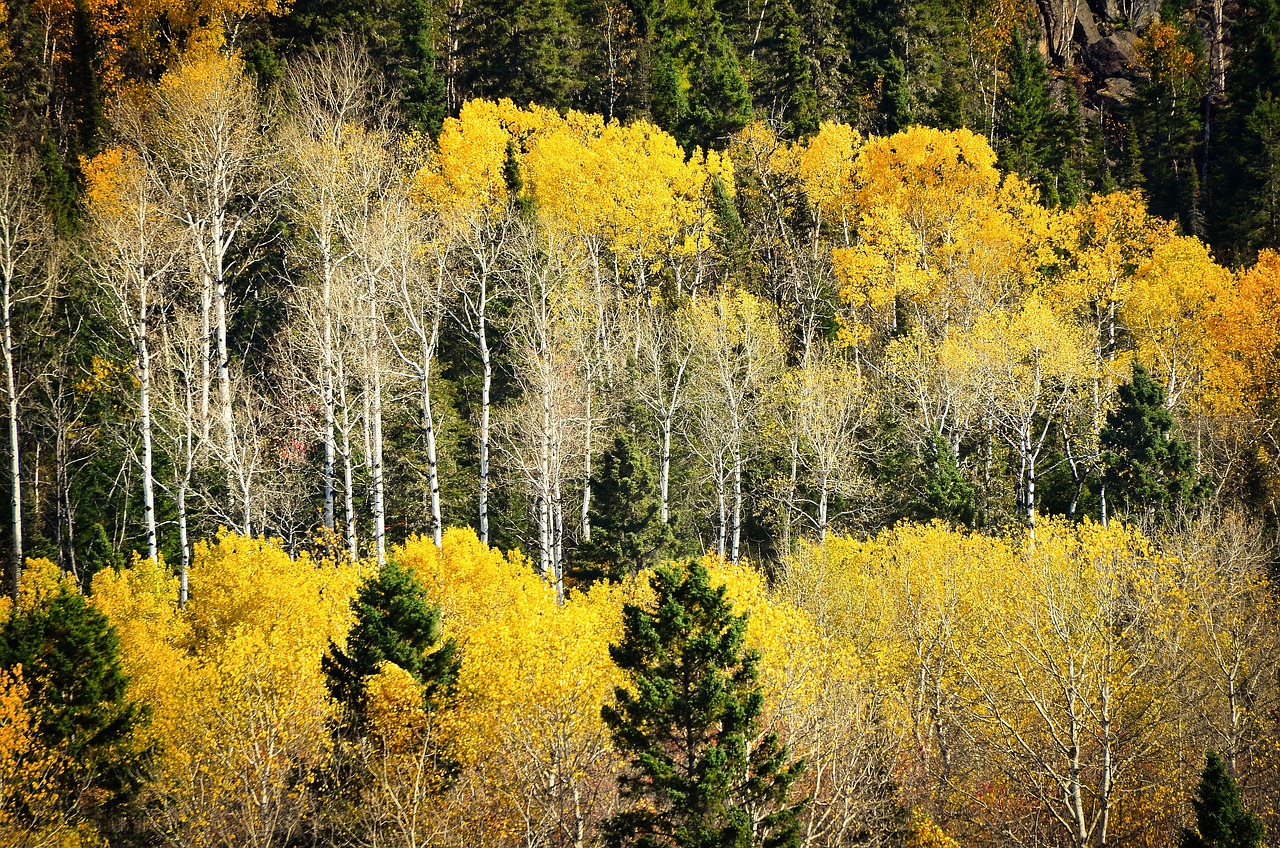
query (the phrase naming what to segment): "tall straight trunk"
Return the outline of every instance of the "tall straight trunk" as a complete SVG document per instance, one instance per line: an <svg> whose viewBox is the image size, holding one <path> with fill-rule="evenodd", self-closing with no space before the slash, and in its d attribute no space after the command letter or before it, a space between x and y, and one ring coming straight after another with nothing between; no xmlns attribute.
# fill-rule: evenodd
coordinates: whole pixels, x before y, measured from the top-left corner
<svg viewBox="0 0 1280 848"><path fill-rule="evenodd" d="M340 356L337 360L337 385L342 407L342 444L341 453L343 462L345 533L348 552L353 561L358 557L358 544L354 503L353 468L352 454L350 408L347 395L344 362Z"/></svg>
<svg viewBox="0 0 1280 848"><path fill-rule="evenodd" d="M201 390L200 407L201 439L203 444L209 444L211 432L211 404L213 345L213 293L212 280L206 276L202 279L201 302L201 325L202 333L201 352Z"/></svg>
<svg viewBox="0 0 1280 848"><path fill-rule="evenodd" d="M726 489L726 476L722 456L717 456L715 461L716 465L716 480L718 515L718 528L717 555L722 559L726 556L728 528L728 509Z"/></svg>
<svg viewBox="0 0 1280 848"><path fill-rule="evenodd" d="M23 534L21 456L18 398L12 327L12 305L10 275L6 274L6 281L3 292L3 349L7 398L8 404L10 478L11 492L11 531L13 540L12 591L16 602L18 591L18 586L23 565Z"/></svg>
<svg viewBox="0 0 1280 848"><path fill-rule="evenodd" d="M215 282L215 328L219 403L223 429L224 447L229 468L235 462L236 448L229 368L227 292L225 281L218 278ZM250 532L246 522L246 533Z"/></svg>
<svg viewBox="0 0 1280 848"><path fill-rule="evenodd" d="M554 586L554 545L552 527L554 516L552 481L551 408L551 396L549 388L544 384L541 394L542 411L540 457L540 494L543 502L541 517L543 525L541 529L543 570L544 578ZM550 367L544 363L547 380L550 376Z"/></svg>
<svg viewBox="0 0 1280 848"><path fill-rule="evenodd" d="M818 507L819 541L820 544L824 542L827 534L828 524L828 503L829 501L828 480L825 473L821 481Z"/></svg>
<svg viewBox="0 0 1280 848"><path fill-rule="evenodd" d="M481 405L479 431L479 471L478 516L480 541L487 545L489 541L489 526L488 503L490 453L490 413L492 374L492 363L487 337L485 300L487 296L486 283L482 278L482 290L479 301L480 305L477 315L478 328L477 333L479 351L482 367Z"/></svg>
<svg viewBox="0 0 1280 848"><path fill-rule="evenodd" d="M144 518L147 540L148 556L154 560L157 556L157 538L153 467L153 450L151 400L151 375L150 354L146 335L147 331L146 307L144 302L139 319L137 345L140 412L140 425L142 444L142 482L144 506Z"/></svg>
<svg viewBox="0 0 1280 848"><path fill-rule="evenodd" d="M370 300L370 333L371 409L371 444L370 449L374 523L375 527L375 553L379 567L385 563L385 511L383 461L382 402L382 378L378 352L379 338L379 321L376 292L371 283Z"/></svg>
<svg viewBox="0 0 1280 848"><path fill-rule="evenodd" d="M426 443L431 506L433 542L438 549L442 548L442 534L443 530L436 436L433 416L430 386L430 373L435 343L439 329L438 319L432 329L430 342L424 336L422 345L420 374L422 402L422 422Z"/></svg>
<svg viewBox="0 0 1280 848"><path fill-rule="evenodd" d="M188 577L191 557L189 543L188 516L186 502L187 486L185 482L180 482L178 488L176 499L177 504L179 537L181 550L181 564L179 594L179 606L184 610L189 597L189 582Z"/></svg>
<svg viewBox="0 0 1280 848"><path fill-rule="evenodd" d="M564 590L563 573L564 569L563 550L564 527L563 506L560 477L556 475L554 486L553 563L554 585L558 605L564 605Z"/></svg>
<svg viewBox="0 0 1280 848"><path fill-rule="evenodd" d="M669 490L671 451L672 417L667 415L662 418L662 439L660 469L660 498L661 502L660 513L661 520L663 524L669 523Z"/></svg>
<svg viewBox="0 0 1280 848"><path fill-rule="evenodd" d="M1035 524L1036 470L1036 457L1030 441L1030 433L1024 436L1025 452L1024 460L1025 474L1025 512L1026 520L1028 528L1034 528Z"/></svg>
<svg viewBox="0 0 1280 848"><path fill-rule="evenodd" d="M735 433L732 454L733 465L732 469L733 483L733 527L731 561L735 564L739 563L740 555L743 497L742 475L741 426L735 417L734 427Z"/></svg>
<svg viewBox="0 0 1280 848"><path fill-rule="evenodd" d="M336 423L333 378L333 327L331 303L332 293L332 271L326 257L323 273L323 317L321 337L322 359L321 389L325 420L324 427L324 511L323 518L325 527L331 531L335 529L336 449Z"/></svg>
<svg viewBox="0 0 1280 848"><path fill-rule="evenodd" d="M592 438L593 434L591 377L589 372L586 379L585 427L584 476L583 492L581 504L581 528L583 541L591 541L591 527L589 515L591 499L592 452Z"/></svg>

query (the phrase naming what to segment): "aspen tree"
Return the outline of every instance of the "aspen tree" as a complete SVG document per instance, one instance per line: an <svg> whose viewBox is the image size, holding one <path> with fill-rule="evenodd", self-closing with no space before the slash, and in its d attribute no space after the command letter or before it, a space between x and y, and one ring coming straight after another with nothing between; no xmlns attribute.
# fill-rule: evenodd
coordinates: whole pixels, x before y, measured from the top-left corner
<svg viewBox="0 0 1280 848"><path fill-rule="evenodd" d="M129 151L113 147L86 164L91 231L90 265L109 298L113 322L132 346L137 383L144 519L148 556L156 557L158 549L153 447L153 343L161 292L177 265L180 248L161 205L163 194L143 160Z"/></svg>
<svg viewBox="0 0 1280 848"><path fill-rule="evenodd" d="M28 160L0 153L0 320L3 328L2 351L4 370L4 390L8 417L7 444L11 518L10 523L13 556L9 569L9 590L16 599L24 560L23 488L20 405L24 379L19 362L20 350L30 330L20 319L20 309L26 303L42 296L47 288L41 265L51 260L51 224L36 198L33 164Z"/></svg>

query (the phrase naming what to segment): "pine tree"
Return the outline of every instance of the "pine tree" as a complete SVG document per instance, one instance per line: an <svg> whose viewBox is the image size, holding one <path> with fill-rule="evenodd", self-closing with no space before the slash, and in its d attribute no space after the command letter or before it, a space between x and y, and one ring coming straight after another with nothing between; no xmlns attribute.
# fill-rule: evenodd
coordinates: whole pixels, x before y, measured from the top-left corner
<svg viewBox="0 0 1280 848"><path fill-rule="evenodd" d="M1232 31L1233 35L1224 93L1225 105L1213 128L1214 145L1209 160L1211 200L1206 222L1215 251L1238 264L1250 261L1259 248L1280 246L1280 234L1272 229L1280 202L1275 199L1275 174L1280 172L1280 151L1274 141L1280 130L1280 118L1269 103L1280 86L1280 0L1244 0Z"/></svg>
<svg viewBox="0 0 1280 848"><path fill-rule="evenodd" d="M363 714L364 681L367 676L377 673L384 662L392 662L425 686L424 696L431 704L452 693L460 665L456 644L451 640L440 643L440 609L429 604L424 588L411 571L389 560L386 565L362 585L352 605L355 618L345 651L333 646L323 662L330 691L358 722Z"/></svg>
<svg viewBox="0 0 1280 848"><path fill-rule="evenodd" d="M1038 51L1024 42L1020 33L1016 29L1007 50L1008 81L1001 93L999 114L1000 134L998 149L1000 166L1040 185L1043 190L1049 183L1049 176L1053 118L1049 93L1047 71Z"/></svg>
<svg viewBox="0 0 1280 848"><path fill-rule="evenodd" d="M650 108L654 121L673 134L685 148L722 146L725 139L748 123L752 116L752 99L733 45L727 35L714 3L709 0L673 0L665 3L653 3L649 11L648 24L654 40Z"/></svg>
<svg viewBox="0 0 1280 848"><path fill-rule="evenodd" d="M1187 504L1197 489L1193 459L1189 445L1173 433L1173 418L1165 403L1165 392L1143 366L1135 362L1131 382L1119 387L1119 405L1109 413L1100 435L1104 468L1102 480L1108 501L1155 516L1167 516L1169 512Z"/></svg>
<svg viewBox="0 0 1280 848"><path fill-rule="evenodd" d="M1192 803L1196 814L1196 828L1183 828L1179 844L1181 848L1260 848L1264 835L1264 828L1260 819L1245 808L1238 786L1229 773L1221 756L1211 751L1207 756L1197 795Z"/></svg>
<svg viewBox="0 0 1280 848"><path fill-rule="evenodd" d="M654 572L651 583L656 596L651 606L625 605L623 640L610 648L611 657L626 676L628 685L616 689L616 704L601 711L618 751L627 759L629 767L618 779L625 809L609 820L604 828L608 845L642 848L744 848L754 846L798 846L798 806L788 804L789 790L802 769L802 762L787 762L787 752L772 732L761 737L758 725L762 707L757 668L759 655L743 648L747 617L734 614L723 586L713 587L708 570L696 563L664 565Z"/></svg>
<svg viewBox="0 0 1280 848"><path fill-rule="evenodd" d="M119 638L107 618L74 589L60 584L56 591L30 608L18 608L0 628L0 669L12 670L18 665L30 687L41 739L49 749L61 749L71 767L59 776L58 795L74 800L77 810L107 830L126 810L142 785L145 767L150 755L134 732L147 719L146 709L130 700L121 660Z"/></svg>
<svg viewBox="0 0 1280 848"><path fill-rule="evenodd" d="M576 557L580 563L598 566L608 578L617 580L656 564L670 549L674 541L670 526L661 521L656 475L648 454L638 447L633 436L625 432L617 435L592 477L591 540L580 545ZM578 572L585 577L592 569L580 567Z"/></svg>

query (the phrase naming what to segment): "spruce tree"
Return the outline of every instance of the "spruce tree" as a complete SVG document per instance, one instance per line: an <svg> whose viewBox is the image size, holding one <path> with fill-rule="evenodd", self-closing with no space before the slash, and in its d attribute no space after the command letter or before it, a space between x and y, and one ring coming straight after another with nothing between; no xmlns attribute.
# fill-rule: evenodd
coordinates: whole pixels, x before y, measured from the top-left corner
<svg viewBox="0 0 1280 848"><path fill-rule="evenodd" d="M752 99L735 51L714 3L709 0L673 0L649 6L647 23L653 38L650 111L655 122L671 133L687 150L697 146L705 148L722 146L727 137L747 124L752 118Z"/></svg>
<svg viewBox="0 0 1280 848"><path fill-rule="evenodd" d="M734 614L723 586L713 587L708 570L696 563L662 565L650 581L656 597L651 605L625 605L623 639L609 651L629 685L616 688L616 702L601 711L616 747L629 764L618 780L625 809L606 822L604 830L608 845L642 848L734 848L798 846L798 806L788 803L789 790L802 769L802 762L788 762L787 751L772 733L760 737L759 722L762 706L755 652L744 648L746 616Z"/></svg>
<svg viewBox="0 0 1280 848"><path fill-rule="evenodd" d="M1144 367L1135 362L1131 382L1119 387L1119 405L1109 413L1100 434L1104 469L1102 480L1108 501L1153 516L1167 516L1170 511L1187 504L1196 489L1194 462L1189 445L1173 433L1173 418L1165 403L1165 392Z"/></svg>
<svg viewBox="0 0 1280 848"><path fill-rule="evenodd" d="M592 478L592 504L589 516L592 531L591 540L580 544L576 559L583 565L578 568L581 576L588 576L597 569L611 579L617 580L655 564L668 552L674 540L670 527L661 521L661 508L655 472L648 454L639 448L632 434L622 432L615 436L613 444L605 454Z"/></svg>
<svg viewBox="0 0 1280 848"><path fill-rule="evenodd" d="M1044 187L1048 185L1053 124L1047 71L1037 49L1027 45L1016 29L1007 50L1008 81L1001 93L999 115L1000 135L998 145L1000 166Z"/></svg>
<svg viewBox="0 0 1280 848"><path fill-rule="evenodd" d="M1229 773L1221 756L1211 751L1207 756L1197 795L1193 802L1196 818L1196 828L1183 828L1179 844L1180 848L1260 848L1264 835L1264 826L1257 816L1245 808L1238 786Z"/></svg>
<svg viewBox="0 0 1280 848"><path fill-rule="evenodd" d="M60 585L54 594L37 602L32 608L18 608L0 628L0 669L11 670L21 665L23 678L29 684L40 737L48 748L62 751L71 767L57 777L59 796L74 800L78 811L107 831L124 813L141 786L149 752L134 733L147 718L145 709L129 699L118 636L106 617L75 590Z"/></svg>
<svg viewBox="0 0 1280 848"><path fill-rule="evenodd" d="M358 724L364 713L364 682L368 676L377 673L384 662L394 663L424 685L424 697L430 705L451 694L461 662L452 639L440 644L440 610L429 603L424 588L411 571L391 560L361 586L352 607L355 617L345 652L334 645L322 662L330 691Z"/></svg>

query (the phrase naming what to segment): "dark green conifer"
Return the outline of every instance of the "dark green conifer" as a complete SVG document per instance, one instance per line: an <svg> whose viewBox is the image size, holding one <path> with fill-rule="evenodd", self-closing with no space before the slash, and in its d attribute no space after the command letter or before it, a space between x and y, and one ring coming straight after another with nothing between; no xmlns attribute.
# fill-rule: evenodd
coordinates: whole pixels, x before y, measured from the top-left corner
<svg viewBox="0 0 1280 848"><path fill-rule="evenodd" d="M1238 786L1227 770L1225 763L1218 753L1209 752L1196 797L1192 802L1196 815L1196 828L1183 828L1179 844L1180 848L1260 848L1264 835L1264 826L1257 816L1245 808Z"/></svg>
<svg viewBox="0 0 1280 848"><path fill-rule="evenodd" d="M747 617L734 614L723 586L713 587L708 570L696 563L664 565L654 572L651 583L656 595L652 605L625 605L623 640L609 650L629 685L616 689L616 703L601 711L618 750L629 763L618 782L625 808L606 823L604 830L609 846L701 848L780 848L799 845L797 807L788 801L789 790L802 769L802 762L788 762L787 750L769 733L747 750L747 742L758 737L762 700L758 682L758 654L743 647Z"/></svg>
<svg viewBox="0 0 1280 848"><path fill-rule="evenodd" d="M1196 490L1194 462L1189 445L1173 432L1173 418L1165 403L1165 391L1141 364L1135 363L1131 382L1119 387L1119 405L1108 414L1100 435L1104 468L1102 479L1108 502L1155 517L1162 517L1187 504Z"/></svg>
<svg viewBox="0 0 1280 848"><path fill-rule="evenodd" d="M134 734L146 718L145 709L128 699L126 675L122 669L119 638L108 619L76 591L61 588L29 609L17 609L0 629L0 668L11 670L20 664L24 680L29 684L41 740L50 748L63 750L71 767L59 779L58 792L62 798L75 799L77 811L108 831L140 789L149 752Z"/></svg>
<svg viewBox="0 0 1280 848"><path fill-rule="evenodd" d="M999 133L998 150L1000 166L1044 187L1049 182L1050 158L1054 152L1052 141L1053 120L1046 68L1038 50L1024 42L1020 32L1015 30L1007 49L1008 81L1001 93L999 108Z"/></svg>
<svg viewBox="0 0 1280 848"><path fill-rule="evenodd" d="M648 454L641 450L630 433L622 432L617 435L592 476L592 503L590 513L591 539L579 546L576 559L582 564L579 569L584 576L597 572L616 580L656 564L670 549L674 541L670 527L661 521L661 508L655 472Z"/></svg>
<svg viewBox="0 0 1280 848"><path fill-rule="evenodd" d="M332 647L323 664L331 693L358 722L363 713L364 682L366 677L378 672L383 662L394 663L425 686L424 696L430 704L448 696L456 682L460 661L455 643L450 640L440 643L440 610L429 603L424 588L412 572L393 561L389 562L362 585L352 605L355 618L345 651Z"/></svg>

